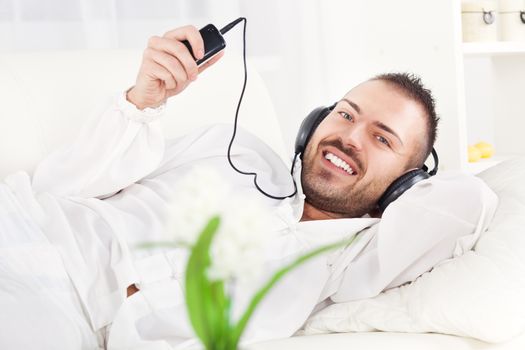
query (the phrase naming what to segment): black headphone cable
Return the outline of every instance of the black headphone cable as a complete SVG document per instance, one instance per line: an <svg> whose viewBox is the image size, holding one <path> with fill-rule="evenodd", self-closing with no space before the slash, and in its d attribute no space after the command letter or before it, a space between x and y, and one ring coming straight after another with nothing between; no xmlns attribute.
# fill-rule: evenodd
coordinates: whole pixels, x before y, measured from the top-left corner
<svg viewBox="0 0 525 350"><path fill-rule="evenodd" d="M246 32L247 20L244 16L239 18L225 26L220 31L221 34L225 34L236 25L242 21L244 22L243 29L243 52L244 74L244 80L242 89L237 106L235 115L233 133L228 146L227 155L228 161L231 167L240 174L254 176L253 181L256 188L264 195L272 199L281 200L295 196L297 192L297 185L294 176L294 169L298 153L294 155L290 174L291 174L294 187L294 191L292 194L285 196L275 196L268 193L259 186L257 182L257 173L243 171L237 168L233 163L231 157L231 150L237 131L238 117L240 108L247 84L247 74L246 51Z"/></svg>

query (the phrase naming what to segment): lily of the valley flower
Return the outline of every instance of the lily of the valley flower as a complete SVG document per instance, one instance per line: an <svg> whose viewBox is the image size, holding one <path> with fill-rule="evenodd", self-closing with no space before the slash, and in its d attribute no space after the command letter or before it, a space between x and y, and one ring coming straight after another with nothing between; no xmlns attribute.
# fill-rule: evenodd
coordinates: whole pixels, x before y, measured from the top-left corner
<svg viewBox="0 0 525 350"><path fill-rule="evenodd" d="M228 209L221 216L221 225L217 233L211 250L212 258L212 265L207 273L211 279L229 280L236 279L244 282L251 277L259 275L263 263L262 257L265 244L270 237L267 227L267 212L258 199L240 195L232 195L228 205Z"/></svg>
<svg viewBox="0 0 525 350"><path fill-rule="evenodd" d="M209 278L213 280L237 280L244 281L251 276L257 275L261 268L262 260L262 252L264 244L269 237L265 228L268 216L267 211L260 201L260 196L244 194L233 190L214 168L196 167L182 179L170 209L167 228L166 232L171 235L170 239L190 246L194 244L201 231L212 216L219 216L221 221L212 243L211 252L212 264L208 271Z"/></svg>
<svg viewBox="0 0 525 350"><path fill-rule="evenodd" d="M166 227L167 238L176 242L188 245L193 245L201 231L211 217L222 214L223 210L223 203L227 198L230 189L227 184L213 168L201 167L195 167L182 179L174 196L168 212Z"/></svg>

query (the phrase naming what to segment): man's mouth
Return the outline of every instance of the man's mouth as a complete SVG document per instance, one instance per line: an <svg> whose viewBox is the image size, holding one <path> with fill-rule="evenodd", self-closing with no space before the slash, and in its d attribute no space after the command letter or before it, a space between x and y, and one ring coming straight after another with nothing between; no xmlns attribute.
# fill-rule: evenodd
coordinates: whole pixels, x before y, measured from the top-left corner
<svg viewBox="0 0 525 350"><path fill-rule="evenodd" d="M326 163L328 163L333 167L337 168L341 173L345 173L348 175L356 175L357 171L349 164L347 162L336 155L335 154L328 151L324 151L323 153L323 157L326 161Z"/></svg>

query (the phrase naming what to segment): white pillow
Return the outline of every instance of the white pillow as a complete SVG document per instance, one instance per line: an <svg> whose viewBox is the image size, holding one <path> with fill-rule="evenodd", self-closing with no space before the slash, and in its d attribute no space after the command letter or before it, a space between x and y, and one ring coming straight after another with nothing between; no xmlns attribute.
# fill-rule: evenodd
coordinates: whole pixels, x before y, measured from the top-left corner
<svg viewBox="0 0 525 350"><path fill-rule="evenodd" d="M437 266L431 271L422 275L410 284L388 290L373 298L331 305L311 317L305 325L303 334L312 334L336 332L379 331L412 332L436 332L475 338L488 342L500 342L508 340L525 331L525 158L515 158L489 169L479 175L499 197L499 205L488 231L482 235L474 249L457 258L449 260Z"/></svg>

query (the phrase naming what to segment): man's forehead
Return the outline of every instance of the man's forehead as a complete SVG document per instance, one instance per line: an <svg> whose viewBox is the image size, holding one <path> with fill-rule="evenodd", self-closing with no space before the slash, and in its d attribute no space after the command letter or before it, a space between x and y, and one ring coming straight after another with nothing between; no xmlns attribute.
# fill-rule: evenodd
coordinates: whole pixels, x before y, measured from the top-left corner
<svg viewBox="0 0 525 350"><path fill-rule="evenodd" d="M391 92L396 92L396 88L385 82L380 80L368 80L363 82L362 82L355 86L347 92L344 96L346 98L354 96L357 96L365 94L372 94L384 92L388 91Z"/></svg>
<svg viewBox="0 0 525 350"><path fill-rule="evenodd" d="M368 80L356 86L345 94L341 101L345 101L353 107L358 113L363 114L373 113L378 117L378 113L391 115L400 113L405 114L415 114L420 115L422 110L418 103L400 91L401 90L389 83L379 80Z"/></svg>

